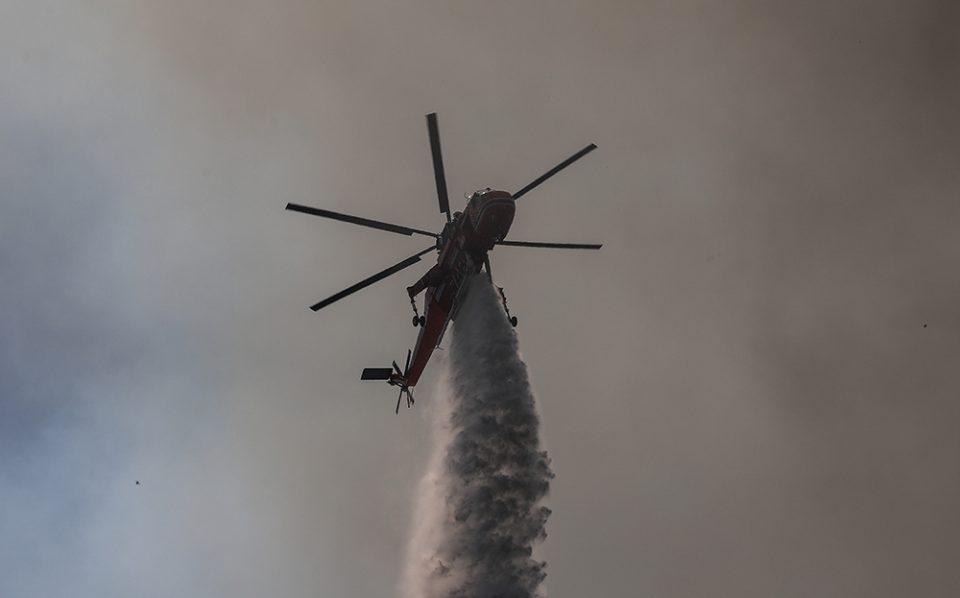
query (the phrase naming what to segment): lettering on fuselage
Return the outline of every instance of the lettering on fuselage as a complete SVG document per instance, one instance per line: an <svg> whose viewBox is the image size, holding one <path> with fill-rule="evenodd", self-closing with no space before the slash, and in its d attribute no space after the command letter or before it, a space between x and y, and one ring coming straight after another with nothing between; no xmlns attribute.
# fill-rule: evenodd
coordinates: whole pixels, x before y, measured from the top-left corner
<svg viewBox="0 0 960 598"><path fill-rule="evenodd" d="M459 289L468 274L472 273L474 265L469 253L465 251L461 251L458 256L452 274L453 287Z"/></svg>
<svg viewBox="0 0 960 598"><path fill-rule="evenodd" d="M449 306L455 308L454 304L458 297L460 291L467 276L471 275L475 269L476 265L469 252L461 250L458 251L454 262L449 271L445 281L437 289L438 301L443 302L446 300L450 301ZM448 299L447 294L451 294Z"/></svg>

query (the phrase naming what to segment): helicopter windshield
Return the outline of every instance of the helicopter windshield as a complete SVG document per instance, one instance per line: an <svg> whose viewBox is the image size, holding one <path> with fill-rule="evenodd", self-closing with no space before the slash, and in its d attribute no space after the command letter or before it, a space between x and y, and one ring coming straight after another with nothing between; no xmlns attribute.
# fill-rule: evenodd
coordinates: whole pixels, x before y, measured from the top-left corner
<svg viewBox="0 0 960 598"><path fill-rule="evenodd" d="M476 196L481 195L492 190L490 187L486 187L477 190L471 193L464 193L465 199L469 200Z"/></svg>

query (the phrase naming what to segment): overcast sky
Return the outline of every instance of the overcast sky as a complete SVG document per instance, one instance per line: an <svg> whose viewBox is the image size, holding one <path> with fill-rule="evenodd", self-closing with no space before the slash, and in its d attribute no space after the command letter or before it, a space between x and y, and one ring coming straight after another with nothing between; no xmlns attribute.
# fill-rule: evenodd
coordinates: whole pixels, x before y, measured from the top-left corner
<svg viewBox="0 0 960 598"><path fill-rule="evenodd" d="M485 186L514 191L590 141L599 149L519 201L512 239L605 243L601 252L568 252L501 247L492 253L494 274L515 313L555 472L544 555L550 596L902 597L960 595L960 434L960 277L960 115L960 9L950 0L801 2L503 2L247 2L6 0L0 7L0 595L7 597L391 596L398 593L417 483L426 466L434 386L443 356L429 365L415 409L393 415L393 392L358 380L360 369L399 359L416 338L404 289L427 268L426 262L314 315L307 306L427 246L413 239L283 211L288 200L422 228L440 228L423 114L437 110L453 206L464 192Z"/></svg>

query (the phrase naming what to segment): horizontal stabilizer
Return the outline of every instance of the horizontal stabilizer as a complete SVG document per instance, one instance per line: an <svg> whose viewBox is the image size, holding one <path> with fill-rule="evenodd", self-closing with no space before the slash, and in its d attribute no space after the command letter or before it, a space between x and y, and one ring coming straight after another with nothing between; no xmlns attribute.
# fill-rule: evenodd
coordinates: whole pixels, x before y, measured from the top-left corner
<svg viewBox="0 0 960 598"><path fill-rule="evenodd" d="M392 368L364 368L361 376L361 380L389 380L393 372Z"/></svg>

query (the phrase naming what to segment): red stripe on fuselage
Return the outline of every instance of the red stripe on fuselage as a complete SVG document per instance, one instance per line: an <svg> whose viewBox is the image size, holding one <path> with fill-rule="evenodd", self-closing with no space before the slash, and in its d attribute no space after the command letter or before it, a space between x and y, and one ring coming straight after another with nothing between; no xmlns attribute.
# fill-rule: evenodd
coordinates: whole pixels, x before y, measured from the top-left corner
<svg viewBox="0 0 960 598"><path fill-rule="evenodd" d="M443 333L452 304L452 299L446 300L450 296L449 289L444 289L446 296L442 297L445 301L437 301L436 290L443 289L443 285L437 289L430 288L426 291L425 312L425 324L421 327L414 350L410 366L406 374L405 384L412 387L416 385Z"/></svg>

